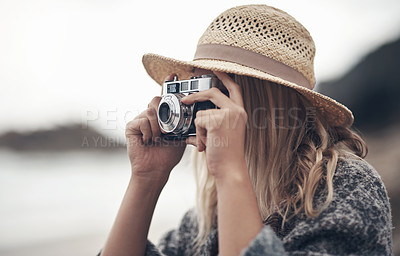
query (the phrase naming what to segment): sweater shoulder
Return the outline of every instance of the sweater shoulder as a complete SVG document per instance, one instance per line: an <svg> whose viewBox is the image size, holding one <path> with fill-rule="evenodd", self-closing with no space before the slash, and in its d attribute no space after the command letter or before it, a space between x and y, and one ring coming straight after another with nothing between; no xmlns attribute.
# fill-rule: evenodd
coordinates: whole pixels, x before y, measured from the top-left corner
<svg viewBox="0 0 400 256"><path fill-rule="evenodd" d="M369 180L374 179L382 180L379 174L371 164L370 164L365 160L357 156L353 155L344 155L340 157L339 158L337 163L336 172L336 176L344 175L345 176L349 175L354 176L358 178L365 178Z"/></svg>
<svg viewBox="0 0 400 256"><path fill-rule="evenodd" d="M192 254L193 242L195 237L197 233L197 222L196 215L194 209L191 209L185 213L181 220L178 228L170 231L163 235L161 239L158 244L158 248L163 255L183 255Z"/></svg>
<svg viewBox="0 0 400 256"><path fill-rule="evenodd" d="M371 164L361 158L351 157L343 157L338 160L336 171L333 180L333 187L334 193L331 210L337 210L343 207L344 208L351 207L351 209L366 218L369 219L367 215L383 214L385 216L390 216L390 206L386 188L379 174Z"/></svg>
<svg viewBox="0 0 400 256"><path fill-rule="evenodd" d="M343 197L351 195L360 199L366 197L375 200L378 198L382 202L388 202L387 194L385 186L379 174L372 165L363 159L351 156L339 158L333 180L333 184L335 192L338 196Z"/></svg>
<svg viewBox="0 0 400 256"><path fill-rule="evenodd" d="M391 214L389 201L385 187L378 172L367 162L363 159L351 156L339 158L333 179L333 196L332 200L327 207L323 208L322 212L315 218L307 218L303 213L294 220L294 227L290 233L284 238L285 248L290 251L302 248L306 248L312 251L317 251L323 248L328 253L344 254L360 252L364 255L390 255L391 249ZM318 206L322 206L326 198L326 189L317 194L315 199ZM309 241L315 241L311 244Z"/></svg>

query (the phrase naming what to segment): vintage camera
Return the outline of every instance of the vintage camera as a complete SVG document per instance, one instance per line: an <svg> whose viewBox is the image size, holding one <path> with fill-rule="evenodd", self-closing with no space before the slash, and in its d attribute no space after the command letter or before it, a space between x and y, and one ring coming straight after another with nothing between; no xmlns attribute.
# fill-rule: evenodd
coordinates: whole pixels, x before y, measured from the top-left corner
<svg viewBox="0 0 400 256"><path fill-rule="evenodd" d="M198 102L191 105L186 105L181 102L181 99L185 96L202 91L207 90L213 87L217 87L219 81L215 75L203 75L198 77L193 77L188 80L176 81L176 77L173 81L165 81L163 87L163 94L158 109L158 122L160 127L166 134L162 135L167 139L182 139L196 134L196 129L194 123L197 111L209 109L217 107L210 101Z"/></svg>

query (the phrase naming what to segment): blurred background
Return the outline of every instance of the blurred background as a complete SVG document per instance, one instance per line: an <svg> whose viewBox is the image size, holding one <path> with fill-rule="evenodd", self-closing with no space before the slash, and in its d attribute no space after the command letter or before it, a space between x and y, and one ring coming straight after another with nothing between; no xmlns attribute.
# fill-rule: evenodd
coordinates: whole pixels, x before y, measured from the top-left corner
<svg viewBox="0 0 400 256"><path fill-rule="evenodd" d="M354 111L356 127L370 146L367 159L380 173L388 190L393 212L395 254L400 255L400 234L397 228L400 224L400 100L400 0L342 0L320 1L316 0L218 1L205 0L198 5L190 1L152 1L104 0L0 0L0 237L0 255L95 255L104 243L124 193L130 174L129 162L124 147L124 125L144 109L152 98L160 93L160 88L146 73L141 63L143 53L152 52L184 60L192 60L198 39L213 19L227 8L237 5L256 3L268 4L287 11L308 28L317 46L315 65L318 90L340 101ZM176 226L184 212L194 205L194 183L188 156L192 148L188 148L182 161L174 170L157 206L149 236L154 242L167 230Z"/></svg>

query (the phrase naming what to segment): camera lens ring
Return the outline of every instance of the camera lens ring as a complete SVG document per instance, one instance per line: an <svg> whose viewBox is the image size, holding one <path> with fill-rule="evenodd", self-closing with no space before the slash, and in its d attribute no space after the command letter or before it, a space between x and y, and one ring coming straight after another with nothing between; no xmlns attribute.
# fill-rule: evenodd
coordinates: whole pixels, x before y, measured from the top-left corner
<svg viewBox="0 0 400 256"><path fill-rule="evenodd" d="M167 94L163 95L159 105L157 115L158 113L158 120L160 129L166 133L185 134L189 130L193 117L193 113L194 105L186 105L181 102L181 98L185 96L184 94ZM169 110L168 119L166 118L166 114L164 113L167 109L166 107L168 104ZM164 116L160 115L160 112L164 114Z"/></svg>

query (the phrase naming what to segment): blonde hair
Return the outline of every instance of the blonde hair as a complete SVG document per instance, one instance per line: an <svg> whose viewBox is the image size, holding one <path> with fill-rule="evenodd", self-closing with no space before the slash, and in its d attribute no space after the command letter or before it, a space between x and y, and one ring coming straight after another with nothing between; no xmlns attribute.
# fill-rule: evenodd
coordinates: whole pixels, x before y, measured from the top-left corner
<svg viewBox="0 0 400 256"><path fill-rule="evenodd" d="M290 218L298 214L302 211L309 217L315 217L331 202L333 195L333 186L332 182L339 156L349 153L362 157L366 157L367 149L365 142L350 128L330 126L308 100L295 90L278 84L249 77L234 75L234 80L240 85L246 111L248 116L245 138L245 148L246 160L249 172L256 195L261 216L265 220L273 213L277 213L283 217L282 225ZM214 179L208 172L204 153L199 153L194 149L194 166L197 185L197 197L196 206L199 231L195 244L199 248L205 241L216 221L217 194ZM323 207L315 208L313 202L314 195L321 184L326 184L324 189L328 192Z"/></svg>

